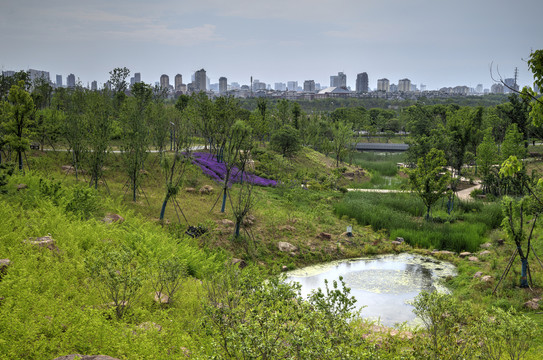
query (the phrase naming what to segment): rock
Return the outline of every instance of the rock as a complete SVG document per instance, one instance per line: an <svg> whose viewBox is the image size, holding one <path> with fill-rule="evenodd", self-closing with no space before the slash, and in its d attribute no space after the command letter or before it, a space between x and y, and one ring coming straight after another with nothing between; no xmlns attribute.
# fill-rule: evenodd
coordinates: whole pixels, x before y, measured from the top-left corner
<svg viewBox="0 0 543 360"><path fill-rule="evenodd" d="M445 250L439 251L436 250L432 251L432 254L445 255L454 255L454 252Z"/></svg>
<svg viewBox="0 0 543 360"><path fill-rule="evenodd" d="M505 241L504 239L498 239L497 242L498 245L500 246L504 245Z"/></svg>
<svg viewBox="0 0 543 360"><path fill-rule="evenodd" d="M475 273L473 277L476 278L480 278L482 275L482 273L483 272L479 271Z"/></svg>
<svg viewBox="0 0 543 360"><path fill-rule="evenodd" d="M283 225L278 228L279 230L292 232L296 231L296 228L290 225Z"/></svg>
<svg viewBox="0 0 543 360"><path fill-rule="evenodd" d="M472 262L478 262L479 260L478 258L474 256L470 256L469 258L468 256L468 260Z"/></svg>
<svg viewBox="0 0 543 360"><path fill-rule="evenodd" d="M480 251L479 256L486 256L491 254L492 253L488 250L485 250L481 252Z"/></svg>
<svg viewBox="0 0 543 360"><path fill-rule="evenodd" d="M403 243L405 241L403 237L398 237L394 240L401 243Z"/></svg>
<svg viewBox="0 0 543 360"><path fill-rule="evenodd" d="M282 271L284 272L288 271L288 266L284 265L282 267Z"/></svg>
<svg viewBox="0 0 543 360"><path fill-rule="evenodd" d="M247 226L251 226L255 223L256 219L255 216L251 215L247 215L244 219L243 221L243 225L249 227Z"/></svg>
<svg viewBox="0 0 543 360"><path fill-rule="evenodd" d="M199 189L199 193L205 195L213 193L213 187L209 185L205 185Z"/></svg>
<svg viewBox="0 0 543 360"><path fill-rule="evenodd" d="M170 303L170 299L169 296L163 293L155 292L154 301L159 304L168 304Z"/></svg>
<svg viewBox="0 0 543 360"><path fill-rule="evenodd" d="M118 223L122 223L126 220L123 217L117 214L111 213L110 213L106 215L101 221L107 224Z"/></svg>
<svg viewBox="0 0 543 360"><path fill-rule="evenodd" d="M227 219L223 219L222 221L221 219L221 224L229 227L232 226L236 225L235 224L232 220Z"/></svg>
<svg viewBox="0 0 543 360"><path fill-rule="evenodd" d="M282 252L295 252L299 249L297 247L287 242L279 242L277 245L279 250Z"/></svg>
<svg viewBox="0 0 543 360"><path fill-rule="evenodd" d="M493 277L492 279L492 276L488 275L484 275L486 276L483 276L480 278L481 282L487 282L487 283L492 281Z"/></svg>
<svg viewBox="0 0 543 360"><path fill-rule="evenodd" d="M17 184L17 191L24 190L22 189L27 189L28 187L28 185L26 184L20 183L22 184Z"/></svg>
<svg viewBox="0 0 543 360"><path fill-rule="evenodd" d="M317 235L317 237L322 239L329 240L332 238L332 235L328 233L322 232L321 233Z"/></svg>
<svg viewBox="0 0 543 360"><path fill-rule="evenodd" d="M538 310L539 308L539 301L542 299L536 298L530 300L525 303L524 302L524 307L525 307L532 310Z"/></svg>
<svg viewBox="0 0 543 360"><path fill-rule="evenodd" d="M46 248L52 251L59 251L58 247L56 246L55 241L52 237L48 235L48 236L41 237L35 238L37 239L31 238L27 239L22 242L35 246L39 247Z"/></svg>
<svg viewBox="0 0 543 360"><path fill-rule="evenodd" d="M493 245L489 242L482 244L479 246L484 249L487 249L491 247Z"/></svg>
<svg viewBox="0 0 543 360"><path fill-rule="evenodd" d="M185 191L188 193L195 193L196 191L196 189L192 187L187 187L189 188L185 188Z"/></svg>
<svg viewBox="0 0 543 360"><path fill-rule="evenodd" d="M402 243L403 242L395 241L391 241L391 244L394 245L401 245Z"/></svg>
<svg viewBox="0 0 543 360"><path fill-rule="evenodd" d="M472 254L469 252L461 252L459 255L460 258L464 258L469 256Z"/></svg>
<svg viewBox="0 0 543 360"><path fill-rule="evenodd" d="M0 271L3 272L11 265L11 261L10 260L6 258L7 259L0 259Z"/></svg>
<svg viewBox="0 0 543 360"><path fill-rule="evenodd" d="M77 359L82 360L119 360L121 359L111 357L106 355L87 355L75 354L72 354L63 356L52 359L54 360L73 360L77 358Z"/></svg>
<svg viewBox="0 0 543 360"><path fill-rule="evenodd" d="M231 265L237 265L240 270L246 267L247 265L247 264L244 260L236 258L233 258L231 262Z"/></svg>

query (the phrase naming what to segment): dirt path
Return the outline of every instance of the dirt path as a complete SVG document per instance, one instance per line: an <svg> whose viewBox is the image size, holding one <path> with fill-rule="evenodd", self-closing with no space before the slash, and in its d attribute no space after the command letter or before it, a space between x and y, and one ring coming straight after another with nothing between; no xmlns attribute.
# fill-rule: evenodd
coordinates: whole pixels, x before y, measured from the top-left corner
<svg viewBox="0 0 543 360"><path fill-rule="evenodd" d="M464 201L469 200L471 200L470 194L473 190L481 188L481 184L477 184L473 186L457 192L456 194L459 199ZM349 191L365 192L382 193L406 193L411 191L401 190L378 189L346 189Z"/></svg>

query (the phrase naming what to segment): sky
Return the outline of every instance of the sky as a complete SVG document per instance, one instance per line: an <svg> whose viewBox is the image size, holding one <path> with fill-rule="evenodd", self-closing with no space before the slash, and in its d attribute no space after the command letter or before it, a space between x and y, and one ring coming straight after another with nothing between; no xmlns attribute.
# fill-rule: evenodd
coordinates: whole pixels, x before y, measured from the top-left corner
<svg viewBox="0 0 543 360"><path fill-rule="evenodd" d="M491 68L494 78L510 78L518 66L519 85L532 85L533 80L526 63L531 51L543 48L543 35L541 31L542 0L261 0L20 0L0 0L0 70L48 70L53 81L56 74L62 75L65 84L67 74L73 73L84 85L94 80L101 84L108 80L110 71L117 67L128 67L132 73L141 72L142 81L153 84L164 74L170 76L170 84L179 72L187 84L195 71L204 68L212 84L224 75L230 83L250 84L250 77L272 85L276 82L297 81L301 87L304 80L314 80L322 86L329 86L330 76L343 71L347 76L347 85L355 89L356 74L367 71L370 88L375 88L379 78L386 78L397 85L399 79L408 78L414 84L425 84L429 90L462 85L474 87L481 83L486 89L492 85Z"/></svg>

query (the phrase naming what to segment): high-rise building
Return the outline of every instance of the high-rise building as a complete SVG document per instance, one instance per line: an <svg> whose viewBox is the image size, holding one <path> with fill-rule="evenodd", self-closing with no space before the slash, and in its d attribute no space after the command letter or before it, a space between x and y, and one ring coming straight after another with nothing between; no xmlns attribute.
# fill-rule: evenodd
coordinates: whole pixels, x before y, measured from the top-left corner
<svg viewBox="0 0 543 360"><path fill-rule="evenodd" d="M60 88L61 86L62 88L62 75L56 75L56 87Z"/></svg>
<svg viewBox="0 0 543 360"><path fill-rule="evenodd" d="M496 83L491 86L491 93L499 94L503 94L504 92L504 88L503 84L499 83Z"/></svg>
<svg viewBox="0 0 543 360"><path fill-rule="evenodd" d="M141 82L141 73L134 73L134 79L135 83L137 83Z"/></svg>
<svg viewBox="0 0 543 360"><path fill-rule="evenodd" d="M304 85L303 90L304 92L308 92L312 93L316 91L315 82L314 80L306 80L305 82L304 80Z"/></svg>
<svg viewBox="0 0 543 360"><path fill-rule="evenodd" d="M504 79L504 81L505 86L504 87L504 93L509 93L520 90L519 89L519 86L517 85L516 80L515 78L508 78Z"/></svg>
<svg viewBox="0 0 543 360"><path fill-rule="evenodd" d="M31 84L36 84L34 83L38 80L42 80L46 82L47 83L49 83L50 79L50 77L49 72L40 70L30 69L26 72L30 75L29 76Z"/></svg>
<svg viewBox="0 0 543 360"><path fill-rule="evenodd" d="M296 81L288 81L287 84L287 90L290 91L297 91L298 86L298 82Z"/></svg>
<svg viewBox="0 0 543 360"><path fill-rule="evenodd" d="M227 93L227 78L225 77L220 77L219 80L219 94L222 95Z"/></svg>
<svg viewBox="0 0 543 360"><path fill-rule="evenodd" d="M364 72L357 75L356 86L356 92L360 94L361 93L367 93L369 90L369 83L368 76L366 72Z"/></svg>
<svg viewBox="0 0 543 360"><path fill-rule="evenodd" d="M170 85L169 80L169 76L165 74L162 74L160 78L160 88L163 89L169 89Z"/></svg>
<svg viewBox="0 0 543 360"><path fill-rule="evenodd" d="M483 93L483 84L478 84L476 87L476 92L480 94Z"/></svg>
<svg viewBox="0 0 543 360"><path fill-rule="evenodd" d="M177 74L174 79L174 85L175 91L182 91L181 89L183 84L182 80L182 76L181 74Z"/></svg>
<svg viewBox="0 0 543 360"><path fill-rule="evenodd" d="M97 81L95 80L96 81L92 81L91 84L91 90L93 91L97 91L98 89L97 85Z"/></svg>
<svg viewBox="0 0 543 360"><path fill-rule="evenodd" d="M280 83L275 83L274 85L274 89L277 91L286 91L286 84L284 83L278 82Z"/></svg>
<svg viewBox="0 0 543 360"><path fill-rule="evenodd" d="M75 75L73 74L69 74L67 77L67 87L70 88L75 88Z"/></svg>
<svg viewBox="0 0 543 360"><path fill-rule="evenodd" d="M426 85L421 83L420 86L420 90L421 92L426 91L427 86Z"/></svg>
<svg viewBox="0 0 543 360"><path fill-rule="evenodd" d="M400 79L398 83L398 91L401 92L410 92L411 90L411 82L409 79L405 78L406 79Z"/></svg>
<svg viewBox="0 0 543 360"><path fill-rule="evenodd" d="M384 78L380 79L378 79L377 84L377 90L380 91L389 92L390 88L390 83L388 79Z"/></svg>
<svg viewBox="0 0 543 360"><path fill-rule="evenodd" d="M394 93L398 92L398 85L394 84L390 84L388 92Z"/></svg>
<svg viewBox="0 0 543 360"><path fill-rule="evenodd" d="M254 79L252 84L253 88L253 91L264 90L266 90L266 83L262 82L261 83L258 79Z"/></svg>
<svg viewBox="0 0 543 360"><path fill-rule="evenodd" d="M194 86L194 91L199 92L201 91L206 92L207 87L207 82L206 71L203 69L196 71L194 75L195 75Z"/></svg>
<svg viewBox="0 0 543 360"><path fill-rule="evenodd" d="M346 76L343 72L338 72L338 75L336 75L330 76L330 87L345 87L345 89L347 85Z"/></svg>

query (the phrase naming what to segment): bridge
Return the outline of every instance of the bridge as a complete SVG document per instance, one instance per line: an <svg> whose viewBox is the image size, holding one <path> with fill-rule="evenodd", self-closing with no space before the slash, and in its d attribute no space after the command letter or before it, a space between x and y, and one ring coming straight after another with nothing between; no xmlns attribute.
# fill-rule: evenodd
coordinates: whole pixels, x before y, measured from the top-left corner
<svg viewBox="0 0 543 360"><path fill-rule="evenodd" d="M386 152L404 152L408 150L409 146L408 144L383 143L356 143L356 150L361 151L365 151Z"/></svg>

